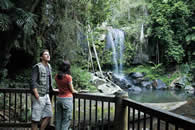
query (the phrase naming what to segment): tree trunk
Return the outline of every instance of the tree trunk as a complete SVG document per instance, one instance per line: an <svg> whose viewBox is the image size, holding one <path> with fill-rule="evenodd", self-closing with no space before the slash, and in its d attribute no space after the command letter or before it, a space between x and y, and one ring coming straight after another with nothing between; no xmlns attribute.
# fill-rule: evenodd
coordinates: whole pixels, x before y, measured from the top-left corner
<svg viewBox="0 0 195 130"><path fill-rule="evenodd" d="M89 52L89 59L90 59L93 71L94 73L94 67L93 63L91 50L88 38L88 34L87 36L87 40ZM88 68L89 68L89 67L88 66Z"/></svg>
<svg viewBox="0 0 195 130"><path fill-rule="evenodd" d="M95 55L98 66L100 72L102 77L103 77L103 75L99 61L99 60L96 50L94 43L92 42Z"/></svg>
<svg viewBox="0 0 195 130"><path fill-rule="evenodd" d="M33 13L38 5L40 1L41 0L36 0L32 6L30 11Z"/></svg>
<svg viewBox="0 0 195 130"><path fill-rule="evenodd" d="M93 34L90 28L90 25L89 28L91 34L92 40L92 44L95 55L98 66L101 76L103 77L103 75L99 61L99 60L96 50L93 38Z"/></svg>
<svg viewBox="0 0 195 130"><path fill-rule="evenodd" d="M159 44L157 39L156 50L156 63L159 64L160 63L159 58Z"/></svg>

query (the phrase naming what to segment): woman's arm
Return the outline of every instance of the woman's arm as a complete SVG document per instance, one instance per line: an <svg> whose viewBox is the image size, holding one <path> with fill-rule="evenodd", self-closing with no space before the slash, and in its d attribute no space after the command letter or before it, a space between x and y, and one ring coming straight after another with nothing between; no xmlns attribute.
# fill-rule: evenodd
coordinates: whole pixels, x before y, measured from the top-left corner
<svg viewBox="0 0 195 130"><path fill-rule="evenodd" d="M78 93L78 91L74 89L72 82L70 82L69 85L70 91L73 93Z"/></svg>

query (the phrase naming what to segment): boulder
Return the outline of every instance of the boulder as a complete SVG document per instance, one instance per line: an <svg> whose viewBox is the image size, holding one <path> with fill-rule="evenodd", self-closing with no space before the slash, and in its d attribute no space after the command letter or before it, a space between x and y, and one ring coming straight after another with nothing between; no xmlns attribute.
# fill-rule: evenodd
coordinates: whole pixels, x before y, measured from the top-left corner
<svg viewBox="0 0 195 130"><path fill-rule="evenodd" d="M152 82L150 81L142 81L141 84L142 87L147 88L152 88Z"/></svg>
<svg viewBox="0 0 195 130"><path fill-rule="evenodd" d="M91 79L92 85L93 83L95 87L96 85L96 87L101 93L108 94L113 94L117 92L118 91L122 91L122 90L119 86L115 84L111 81L107 79L105 79L98 77L93 74L91 74L92 76L92 81Z"/></svg>
<svg viewBox="0 0 195 130"><path fill-rule="evenodd" d="M168 88L164 82L159 79L155 80L154 80L152 84L153 88L158 89L167 89Z"/></svg>
<svg viewBox="0 0 195 130"><path fill-rule="evenodd" d="M128 92L137 93L135 94L142 92L142 89L139 87L135 87L137 86L133 87L132 87L128 89L130 91Z"/></svg>
<svg viewBox="0 0 195 130"><path fill-rule="evenodd" d="M132 72L128 74L128 77L130 77L134 79L141 78L142 78L146 75L144 73L138 72Z"/></svg>
<svg viewBox="0 0 195 130"><path fill-rule="evenodd" d="M121 88L110 83L105 83L107 84L104 84L97 86L97 89L101 92L105 94L112 94L122 91L122 89Z"/></svg>

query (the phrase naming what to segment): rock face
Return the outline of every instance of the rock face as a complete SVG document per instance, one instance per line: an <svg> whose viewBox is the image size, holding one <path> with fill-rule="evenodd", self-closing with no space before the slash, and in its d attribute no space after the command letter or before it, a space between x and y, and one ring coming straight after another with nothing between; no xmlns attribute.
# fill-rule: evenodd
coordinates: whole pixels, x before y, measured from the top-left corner
<svg viewBox="0 0 195 130"><path fill-rule="evenodd" d="M163 81L159 79L151 80L150 78L146 77L146 73L142 72L132 72L126 75L122 74L116 74L112 72L108 71L110 72L103 72L103 78L102 75L98 72L97 72L91 76L93 77L92 81L96 87L97 87L100 92L108 94L112 94L118 91L122 91L123 90L127 91L131 93L135 93L137 94L142 92L147 89L152 90L166 90L171 89L176 90L185 88L184 89L186 94L188 94L195 95L195 84L190 85L186 85L186 83L184 82L178 82L180 81L184 81L187 79L184 77L180 77L172 82L170 86L167 86ZM176 87L178 86L186 86L184 87Z"/></svg>
<svg viewBox="0 0 195 130"><path fill-rule="evenodd" d="M153 88L158 89L167 89L167 88L166 84L159 79L155 80L153 82Z"/></svg>
<svg viewBox="0 0 195 130"><path fill-rule="evenodd" d="M113 94L120 91L123 91L119 86L115 84L111 81L107 79L101 78L97 76L96 77L93 73L92 75L92 79L91 82L96 86L99 91L105 94Z"/></svg>
<svg viewBox="0 0 195 130"><path fill-rule="evenodd" d="M143 89L158 89L156 90L168 89L168 87L164 82L159 79L153 80L151 80L144 76L147 74L138 72L133 72L131 73L130 73L126 76L122 76L118 75L120 76L113 74L111 74L112 76L111 80L122 88L134 93L138 93L142 92Z"/></svg>

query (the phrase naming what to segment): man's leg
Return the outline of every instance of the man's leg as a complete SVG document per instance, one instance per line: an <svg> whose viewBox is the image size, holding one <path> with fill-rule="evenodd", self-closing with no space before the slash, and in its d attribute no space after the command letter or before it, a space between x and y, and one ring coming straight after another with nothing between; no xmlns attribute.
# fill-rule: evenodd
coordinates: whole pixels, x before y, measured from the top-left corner
<svg viewBox="0 0 195 130"><path fill-rule="evenodd" d="M32 122L31 126L32 130L37 130L38 126L38 123L33 121Z"/></svg>
<svg viewBox="0 0 195 130"><path fill-rule="evenodd" d="M51 118L52 117L47 117L43 119L42 120L40 130L45 130L45 129L47 126Z"/></svg>
<svg viewBox="0 0 195 130"><path fill-rule="evenodd" d="M47 126L50 121L53 114L52 111L51 103L49 97L48 93L45 97L44 95L44 101L45 105L44 108L42 112L42 118L43 116L42 120L40 130L44 130Z"/></svg>
<svg viewBox="0 0 195 130"><path fill-rule="evenodd" d="M38 102L37 98L36 100L34 96L32 96L32 122L31 126L32 130L38 130L38 125L40 121L41 117L41 112L42 110L41 105L39 100Z"/></svg>

